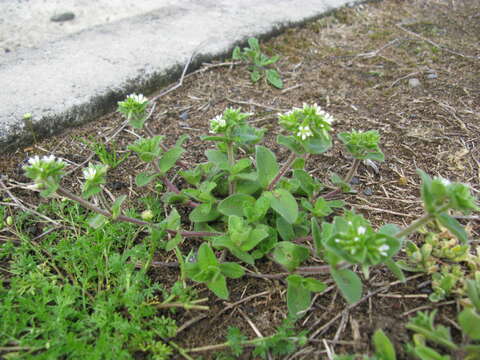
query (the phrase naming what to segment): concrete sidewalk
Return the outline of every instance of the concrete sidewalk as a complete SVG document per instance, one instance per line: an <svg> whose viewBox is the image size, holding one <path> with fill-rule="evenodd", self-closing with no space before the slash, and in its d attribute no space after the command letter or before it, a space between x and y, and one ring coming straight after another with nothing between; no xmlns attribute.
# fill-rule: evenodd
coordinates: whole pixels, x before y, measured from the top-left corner
<svg viewBox="0 0 480 360"><path fill-rule="evenodd" d="M51 135L66 127L76 125L93 120L113 109L118 101L131 92L142 92L147 94L178 78L184 66L194 51L199 50L190 70L213 58L229 54L233 46L251 36L260 37L275 33L285 27L319 17L326 12L352 2L345 0L187 0L180 1L157 0L155 9L150 11L152 1L144 0L148 11L128 18L119 16L117 21L87 27L78 32L61 36L50 42L37 41L34 48L20 48L0 57L0 152L10 151L32 140L32 133L39 137ZM24 113L30 113L34 116L29 122L23 119ZM122 0L110 0L120 6ZM141 5L142 0L135 1Z"/></svg>

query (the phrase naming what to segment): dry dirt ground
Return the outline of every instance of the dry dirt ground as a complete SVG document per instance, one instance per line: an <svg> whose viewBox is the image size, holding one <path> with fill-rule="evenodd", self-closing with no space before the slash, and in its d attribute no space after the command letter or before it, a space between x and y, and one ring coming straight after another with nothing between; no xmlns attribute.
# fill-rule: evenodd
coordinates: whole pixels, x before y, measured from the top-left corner
<svg viewBox="0 0 480 360"><path fill-rule="evenodd" d="M246 65L206 64L199 70L187 76L179 88L157 99L150 125L157 133L166 135L166 145L173 144L182 133L190 136L184 161L191 164L206 161L202 151L212 146L199 139L208 129L209 120L230 105L255 114L252 118L257 127L268 128L267 140L283 162L287 155L273 143L278 132L277 113L305 103L317 103L336 118L335 131L378 129L386 159L377 169L360 166L355 187L359 194L346 198L347 203L377 225L389 222L405 226L422 212L419 196L419 178L416 173L417 168L458 181L469 183L477 195L480 188L480 0L386 0L338 10L318 20L287 31L277 37L261 43L265 53L282 55L277 65L285 84L283 91L273 88L262 82L252 85ZM430 291L429 275L421 275L402 284L393 283L395 279L385 268L376 268L366 286L366 295L387 284L393 284L350 309L335 288L317 298L312 309L298 325L299 329L308 329L312 339L296 358L327 358L325 343L338 354L349 352L372 352L371 337L376 328L382 328L395 344L399 359L408 358L402 347L411 337L404 326L415 308L439 309L438 321L450 326L458 311L455 302L430 303L427 298ZM281 282L263 279L244 278L230 282L231 297L228 303L217 299L205 290L199 290L210 298L211 311L207 313L183 312L176 315L180 325L195 319L179 335L177 341L188 348L224 342L227 326L237 326L252 338L256 336L246 318L250 319L262 334L269 335L286 314L285 287ZM123 121L118 114L111 114L95 122L2 157L1 172L12 180L24 182L19 165L30 155L52 153L79 165L91 159L92 151L78 139L90 137L103 141L112 137L118 151L124 151L129 143L136 139L136 134L127 129L117 132ZM321 178L333 170L343 175L350 164L337 142L332 150L309 160L310 170ZM115 195L122 193L135 197L132 185L135 174L142 170L132 155L126 162L109 174L108 188ZM480 229L478 217L461 221L469 229L471 238L478 244ZM155 279L176 278L176 269L157 268L150 275ZM262 273L273 273L280 269L266 261L260 265ZM67 182L72 189L78 190L79 169ZM31 204L42 201L23 192L18 192ZM231 307L227 305L243 299L247 300ZM158 260L172 260L159 253Z"/></svg>

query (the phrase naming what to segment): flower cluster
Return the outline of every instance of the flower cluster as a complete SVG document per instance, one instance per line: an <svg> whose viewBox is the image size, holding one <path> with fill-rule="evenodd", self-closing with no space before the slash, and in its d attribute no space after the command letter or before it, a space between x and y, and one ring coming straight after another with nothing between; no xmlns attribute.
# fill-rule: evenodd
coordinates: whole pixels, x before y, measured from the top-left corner
<svg viewBox="0 0 480 360"><path fill-rule="evenodd" d="M450 208L461 211L467 214L472 211L479 210L476 200L472 195L469 186L462 183L452 182L441 177L430 178L427 174L420 170L418 171L423 180L422 189L422 197L427 211L431 214L442 212L447 208Z"/></svg>
<svg viewBox="0 0 480 360"><path fill-rule="evenodd" d="M223 133L227 126L226 120L223 117L223 115L217 115L217 116L210 120L210 133Z"/></svg>
<svg viewBox="0 0 480 360"><path fill-rule="evenodd" d="M341 133L338 135L339 139L343 142L347 149L353 156L355 158L360 160L371 159L369 160L384 161L384 156L378 145L380 139L380 135L377 130L364 131L366 132L353 130L348 133Z"/></svg>
<svg viewBox="0 0 480 360"><path fill-rule="evenodd" d="M327 241L327 247L342 258L347 261L354 264L360 264L368 267L382 262L387 258L392 256L397 250L396 240L391 236L374 231L368 222L361 216L347 211L345 217L335 217L335 232Z"/></svg>
<svg viewBox="0 0 480 360"><path fill-rule="evenodd" d="M118 102L118 111L124 115L129 121L132 126L136 128L142 128L144 123L146 119L146 109L149 103L148 99L143 95L134 93L127 96L125 100Z"/></svg>
<svg viewBox="0 0 480 360"><path fill-rule="evenodd" d="M222 115L218 115L210 120L210 133L223 134L227 132L227 130L232 128L236 126L243 125L245 124L245 119L252 115L248 113L242 113L240 109L236 109L229 107L224 112Z"/></svg>
<svg viewBox="0 0 480 360"><path fill-rule="evenodd" d="M89 164L89 166L82 170L85 181L83 187L82 195L84 198L88 198L93 195L101 191L101 185L106 183L105 177L108 169L108 165L99 165Z"/></svg>
<svg viewBox="0 0 480 360"><path fill-rule="evenodd" d="M29 159L27 164L23 168L27 177L33 180L38 189L47 189L41 194L47 196L54 192L58 188L61 177L63 174L63 168L67 165L60 159L56 159L54 155L44 156L41 159L38 155Z"/></svg>
<svg viewBox="0 0 480 360"><path fill-rule="evenodd" d="M334 120L332 116L320 108L317 104L309 105L304 103L302 108L296 108L284 114L279 114L279 122L282 127L291 132L300 140L304 141L312 137L318 137L327 138L329 137L328 132L332 130L331 126Z"/></svg>

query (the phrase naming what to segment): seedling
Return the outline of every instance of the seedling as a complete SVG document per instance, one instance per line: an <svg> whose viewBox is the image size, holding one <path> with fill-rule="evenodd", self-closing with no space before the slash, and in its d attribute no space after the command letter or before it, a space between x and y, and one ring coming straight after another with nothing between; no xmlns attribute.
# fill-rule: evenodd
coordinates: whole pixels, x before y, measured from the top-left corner
<svg viewBox="0 0 480 360"><path fill-rule="evenodd" d="M260 46L258 40L255 38L249 38L248 43L249 47L245 47L242 51L239 46L235 48L232 54L233 60L241 60L250 64L249 68L251 72L251 79L253 83L257 82L264 77L265 77L268 83L279 89L283 88L283 83L279 73L274 69L268 67L279 60L279 56L269 57L261 52Z"/></svg>

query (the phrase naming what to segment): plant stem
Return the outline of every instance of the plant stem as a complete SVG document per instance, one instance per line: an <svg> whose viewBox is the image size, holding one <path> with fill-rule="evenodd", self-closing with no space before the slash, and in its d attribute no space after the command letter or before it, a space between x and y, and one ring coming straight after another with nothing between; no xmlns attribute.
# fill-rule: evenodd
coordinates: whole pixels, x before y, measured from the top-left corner
<svg viewBox="0 0 480 360"><path fill-rule="evenodd" d="M356 173L360 164L361 164L361 160L355 158L348 172L343 181L344 183L349 184L352 179ZM322 197L327 200L332 198L338 194L342 192L340 187L336 189L335 189L324 195ZM318 197L318 196L313 200L314 202Z"/></svg>
<svg viewBox="0 0 480 360"><path fill-rule="evenodd" d="M130 223L141 226L157 227L157 225L143 220L130 217L121 214L115 219L113 219L112 214L107 210L98 207L92 203L73 193L61 187L59 187L56 191L58 195L62 196L71 200L77 202L84 207L88 209L104 216L111 219ZM181 236L187 238L200 237L215 236L219 236L223 235L222 233L208 232L181 231L166 229L165 231L174 234L180 233Z"/></svg>
<svg viewBox="0 0 480 360"><path fill-rule="evenodd" d="M292 151L289 157L276 176L271 182L268 186L267 189L269 191L273 190L275 186L285 174L286 174L297 157L295 153L293 152Z"/></svg>
<svg viewBox="0 0 480 360"><path fill-rule="evenodd" d="M355 158L353 163L350 168L349 171L344 179L344 182L348 184L349 184L352 179L356 173L360 164L361 164L361 160Z"/></svg>
<svg viewBox="0 0 480 360"><path fill-rule="evenodd" d="M227 145L227 151L228 163L232 169L235 164L235 160L233 143L229 141L226 145ZM231 195L235 193L236 187L236 181L232 180L233 181L229 181L229 195Z"/></svg>
<svg viewBox="0 0 480 360"><path fill-rule="evenodd" d="M169 303L156 305L157 309L177 308L183 308L186 310L197 310L206 311L210 310L209 306L204 305L200 305L184 303L176 302L178 303Z"/></svg>
<svg viewBox="0 0 480 360"><path fill-rule="evenodd" d="M400 239L409 235L414 232L420 227L427 223L433 219L434 219L434 215L432 215L427 213L413 222L407 227L394 235L396 238Z"/></svg>

